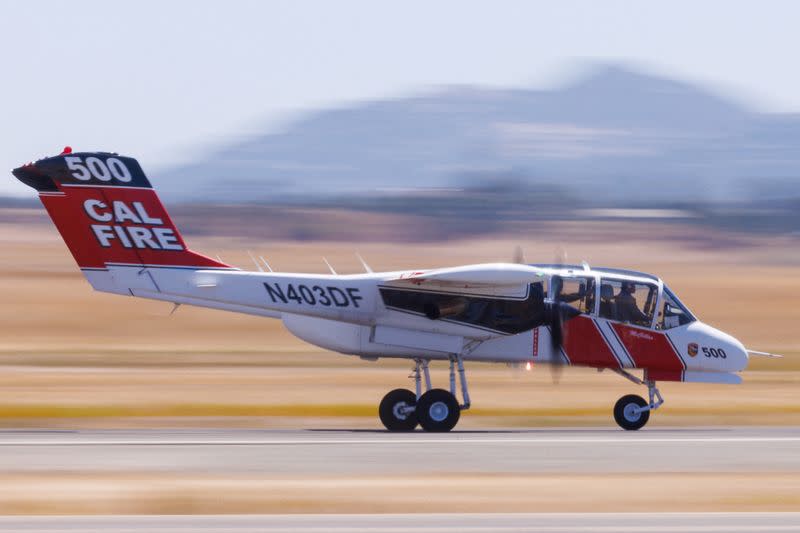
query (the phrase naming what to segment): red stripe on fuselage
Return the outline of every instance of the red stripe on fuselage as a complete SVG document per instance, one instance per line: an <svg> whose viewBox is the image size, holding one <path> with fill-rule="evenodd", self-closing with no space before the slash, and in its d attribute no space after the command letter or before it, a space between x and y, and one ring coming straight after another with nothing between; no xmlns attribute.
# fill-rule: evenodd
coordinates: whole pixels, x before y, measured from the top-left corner
<svg viewBox="0 0 800 533"><path fill-rule="evenodd" d="M632 359L636 368L648 368L675 371L684 371L683 363L664 333L652 330L647 330L630 326L624 324L612 323L612 327Z"/></svg>
<svg viewBox="0 0 800 533"><path fill-rule="evenodd" d="M565 332L564 349L570 361L574 365L608 368L620 368L620 365L593 320L586 316L578 316L564 323Z"/></svg>

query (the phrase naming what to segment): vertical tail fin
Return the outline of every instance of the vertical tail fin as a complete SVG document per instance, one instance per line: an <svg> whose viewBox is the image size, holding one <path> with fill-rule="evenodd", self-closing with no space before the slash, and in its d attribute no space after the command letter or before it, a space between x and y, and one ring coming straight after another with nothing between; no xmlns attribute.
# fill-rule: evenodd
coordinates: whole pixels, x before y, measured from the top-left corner
<svg viewBox="0 0 800 533"><path fill-rule="evenodd" d="M141 168L135 159L111 153L70 153L66 150L61 155L40 160L12 170L15 177L38 191L41 200L79 266L92 281L87 271L106 270L113 266L177 267L202 269L215 268L233 268L223 263L189 250Z"/></svg>

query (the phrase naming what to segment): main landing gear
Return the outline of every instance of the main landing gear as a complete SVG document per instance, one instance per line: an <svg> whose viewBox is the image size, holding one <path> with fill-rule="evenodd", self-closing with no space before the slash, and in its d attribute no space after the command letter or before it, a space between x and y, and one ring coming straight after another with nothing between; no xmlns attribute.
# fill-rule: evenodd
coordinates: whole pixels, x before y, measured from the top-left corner
<svg viewBox="0 0 800 533"><path fill-rule="evenodd" d="M429 369L429 359L415 359L415 367L411 376L415 381L415 392L405 389L395 389L385 395L379 406L379 415L382 422L389 431L412 431L419 424L424 430L434 432L446 432L451 430L459 420L461 411L469 409L470 401L462 357L458 356L450 359L450 390L432 388ZM457 368L464 404L460 405L456 397L456 366ZM422 393L422 379L424 375L426 392Z"/></svg>
<svg viewBox="0 0 800 533"><path fill-rule="evenodd" d="M614 416L615 420L619 426L626 430L637 430L645 426L649 420L650 412L659 408L664 402L663 398L656 386L655 381L647 380L647 374L644 381L635 376L623 370L616 370L619 374L633 382L639 384L647 384L648 390L649 402L637 395L628 395L624 396L617 401L614 407Z"/></svg>

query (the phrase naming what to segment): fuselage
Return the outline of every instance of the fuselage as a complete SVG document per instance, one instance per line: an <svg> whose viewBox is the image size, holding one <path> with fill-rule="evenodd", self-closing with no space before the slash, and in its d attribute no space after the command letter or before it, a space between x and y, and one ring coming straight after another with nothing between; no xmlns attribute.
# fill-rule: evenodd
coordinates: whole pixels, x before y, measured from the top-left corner
<svg viewBox="0 0 800 533"><path fill-rule="evenodd" d="M108 264L107 268L84 271L95 289L166 301L234 311L280 319L293 334L308 342L336 352L370 358L390 357L446 359L460 353L465 359L512 363L539 363L566 362L572 365L616 369L646 368L652 378L664 381L695 381L732 382L739 379L733 374L744 369L748 361L746 349L736 339L695 319L658 278L640 273L613 270L536 265L514 265L514 278L500 286L480 283L444 284L425 280L425 270L345 275L323 275L253 272L225 269L192 270L165 267L147 268ZM566 323L563 349L559 355L551 348L549 327L541 326L525 329L526 304L534 284L554 292L554 279L559 283L562 295L570 283L577 289L572 297L582 313ZM637 291L648 293L642 305L645 319L624 321L603 311L602 289L626 283L636 283ZM462 303L455 313L434 320L424 312L425 302L451 302L455 299ZM471 272L485 272L491 280L503 276L503 264L473 265ZM529 280L525 280L525 268L530 270Z"/></svg>

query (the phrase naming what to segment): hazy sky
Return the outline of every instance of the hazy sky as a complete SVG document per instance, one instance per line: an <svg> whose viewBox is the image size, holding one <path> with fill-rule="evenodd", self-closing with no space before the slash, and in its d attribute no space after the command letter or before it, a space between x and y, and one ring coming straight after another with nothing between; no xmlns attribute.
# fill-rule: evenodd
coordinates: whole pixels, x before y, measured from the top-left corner
<svg viewBox="0 0 800 533"><path fill-rule="evenodd" d="M619 61L725 90L758 110L800 112L800 73L795 55L800 48L800 2L788 1L482 1L250 1L22 1L0 0L0 96L0 168L9 169L29 160L57 153L67 143L80 150L118 151L138 158L151 173L229 138L276 126L300 110L361 100L417 93L438 85L469 84L492 86L541 87L556 85L587 60ZM0 193L29 194L10 174L0 180Z"/></svg>

